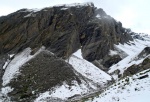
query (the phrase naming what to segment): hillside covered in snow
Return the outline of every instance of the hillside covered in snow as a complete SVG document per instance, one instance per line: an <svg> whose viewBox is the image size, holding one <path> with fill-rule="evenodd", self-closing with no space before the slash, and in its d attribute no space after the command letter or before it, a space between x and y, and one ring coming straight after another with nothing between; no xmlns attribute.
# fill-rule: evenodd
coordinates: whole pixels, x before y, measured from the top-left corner
<svg viewBox="0 0 150 102"><path fill-rule="evenodd" d="M150 69L147 70L143 71L132 76L128 77L125 78L118 81L114 84L105 89L101 94L91 98L87 99L88 100L84 102L148 102L150 98L149 99L150 95Z"/></svg>

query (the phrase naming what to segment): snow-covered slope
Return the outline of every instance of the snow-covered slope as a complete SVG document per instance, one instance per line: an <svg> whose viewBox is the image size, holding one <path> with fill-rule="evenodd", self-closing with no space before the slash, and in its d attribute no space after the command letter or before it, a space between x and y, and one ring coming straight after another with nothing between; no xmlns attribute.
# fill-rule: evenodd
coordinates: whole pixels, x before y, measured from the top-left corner
<svg viewBox="0 0 150 102"><path fill-rule="evenodd" d="M118 53L123 59L116 64L115 64L111 66L109 71L107 72L111 74L115 71L118 70L120 71L120 74L124 74L122 73L129 67L135 64L137 65L143 62L143 60L149 56L149 55L146 56L142 58L138 58L138 55L142 52L145 47L150 47L150 37L145 35L144 37L144 35L140 35L138 38L134 38L135 35L133 36L134 40L124 44L115 45L116 50L114 50L116 51L110 50L110 55L112 55L112 56ZM116 79L118 79L118 75L114 73L113 76Z"/></svg>
<svg viewBox="0 0 150 102"><path fill-rule="evenodd" d="M119 79L118 75L120 74L120 75L124 74L124 73L127 69L133 65L138 65L142 63L146 58L150 58L149 55L150 57L149 49L148 52L145 52L145 48L149 48L150 46L150 36L144 34L138 35L134 34L136 35L132 35L133 39L133 41L128 42L124 44L121 44L115 45L115 50L110 50L109 56L120 55L122 59L122 60L118 62L118 63L111 66L108 72L110 74L111 74L114 79L116 79L116 82L112 85L105 89L104 89L102 93L98 95L96 93L94 97L91 97L86 100L86 102L148 102L150 99L150 66L145 66L148 67L147 69L132 76L128 76L123 79Z"/></svg>
<svg viewBox="0 0 150 102"><path fill-rule="evenodd" d="M82 58L81 50L79 50L73 54L66 62L72 65L74 69L74 73L80 78L81 82L80 85L75 79L71 84L73 85L68 85L68 83L67 82L63 82L62 85L55 86L52 90L48 90L45 92L40 94L35 100L35 102L40 102L47 101L48 98L54 98L64 100L68 99L69 97L80 96L80 97L84 94L90 93L102 88L107 87L108 83L112 80L112 77L106 73L95 66L91 63L87 61ZM21 73L20 72L20 68L29 61L35 57L42 51L44 50L44 47L42 47L38 52L33 55L30 55L31 51L31 49L29 48L27 48L21 52L15 55L14 58L7 63L7 67L5 64L5 72L3 76L3 86L1 90L0 95L5 98L0 98L2 102L6 98L9 102L9 97L6 95L10 92L14 90L12 87L8 86L8 85L12 79L16 78L19 74L23 74ZM34 95L34 90L32 92Z"/></svg>
<svg viewBox="0 0 150 102"><path fill-rule="evenodd" d="M35 100L41 100L45 99L42 97L55 97L63 99L66 99L73 96L78 97L79 94L81 99L82 95L87 93L88 92L90 93L89 87L94 89L98 89L98 87L96 87L96 84L101 86L102 87L107 87L108 83L108 82L112 80L112 77L108 74L98 68L91 63L85 60L82 56L81 49L80 49L76 52L67 60L65 61L72 65L75 70L78 73L88 79L88 83L91 83L87 86L84 80L82 80L82 84L80 85L79 85L75 82L74 86L71 87L71 91L67 86L68 86L65 82L63 86L57 87L56 86L55 91L50 94L49 93L49 92L44 93L38 98ZM118 79L118 75L116 73L112 74L115 70L120 70L120 74L124 74L123 73L126 69L134 64L138 64L142 63L143 60L148 57L149 56L147 56L140 58L137 57L143 50L146 47L150 46L150 41L147 36L145 39L142 35L142 39L135 39L125 44L123 44L115 45L116 50L110 50L110 55L112 56L118 54L122 57L123 60L122 60L116 64L110 67L110 69L108 72L116 79ZM148 79L143 82L143 81L136 78L136 74L135 76L132 77L131 78L127 78L118 82L113 86L110 86L114 88L110 88L109 92L104 93L105 94L109 93L114 90L114 92L119 93L115 95L118 96L116 95L120 96L123 99L128 100L124 94L128 94L129 98L130 96L131 95L126 92L128 92L136 96L137 97L133 90L134 90L134 88L136 93L137 91L134 86L140 87L145 85L144 84ZM98 96L104 98L95 98L94 102L109 102L118 101L118 97L112 96L113 97L107 101L107 97L111 97L111 96L102 97L105 95L101 94L103 95ZM129 79L131 82L131 83L133 86L131 89L130 86L129 82L127 83L124 81ZM132 82L133 80L136 82L134 83L132 84ZM137 86L141 83L144 83L140 85L142 86ZM129 84L127 87L126 86L125 88L126 84ZM118 86L118 88L116 84L120 84ZM119 102L123 102L123 100L119 99L122 100ZM126 91L125 93L122 91ZM140 77L140 76L141 75L137 76ZM147 92L144 93L147 94ZM141 93L143 92L142 90Z"/></svg>
<svg viewBox="0 0 150 102"><path fill-rule="evenodd" d="M31 49L30 48L26 48L25 50L20 53L19 53L16 55L15 56L13 60L9 62L9 63L5 69L6 69L2 79L3 79L3 86L7 85L10 81L12 79L17 76L18 73L19 75L19 68L23 65L28 61L34 57L41 51L45 48L43 46L34 56L30 55L31 51Z"/></svg>
<svg viewBox="0 0 150 102"><path fill-rule="evenodd" d="M9 84L11 80L18 76L20 73L20 71L19 71L21 67L22 66L27 62L33 58L43 50L45 49L45 47L41 47L34 55L30 55L31 51L31 48L27 48L25 49L21 52L15 55L13 54L8 56L10 56L10 59L7 60L7 63L6 61L3 67L4 70L5 68L5 70L4 74L2 78L3 82L2 85L3 85L0 92L0 102L10 101L10 98L6 95L10 92L13 91L13 88L12 88L6 84ZM11 60L10 60L13 56L14 58Z"/></svg>
<svg viewBox="0 0 150 102"><path fill-rule="evenodd" d="M89 98L89 100L85 102L149 102L150 98L150 69L149 69L147 70L146 70L130 77L126 77L126 78L117 82L109 87L101 94L93 98Z"/></svg>
<svg viewBox="0 0 150 102"><path fill-rule="evenodd" d="M75 80L74 83L72 86L67 85L69 84L63 83L63 85L58 87L56 86L54 89L54 91L47 91L43 93L41 93L39 97L35 99L35 101L33 102L44 102L42 101L46 102L49 101L46 99L50 98L54 98L64 100L66 100L70 97L77 95L79 96L86 93L90 91L89 88L85 82L81 82L83 83L79 85Z"/></svg>
<svg viewBox="0 0 150 102"><path fill-rule="evenodd" d="M107 80L111 80L111 76L106 73L95 66L91 63L87 61L80 56L82 56L81 54L81 50L79 50L73 54L74 55L69 58L68 63L72 65L76 71L85 77L100 85L104 85L103 86L109 81ZM80 57L77 57L78 56Z"/></svg>
<svg viewBox="0 0 150 102"><path fill-rule="evenodd" d="M75 80L74 83L72 86L70 86L64 82L63 85L58 87L56 86L52 92L48 91L44 93L43 93L34 101L37 102L41 102L46 101L48 97L53 97L65 100L69 98L70 97L82 97L83 94L90 94L88 93L93 92L100 88L105 87L107 86L108 82L110 82L112 79L112 77L106 73L95 66L91 63L87 61L82 58L81 49L80 49L72 55L69 59L65 61L72 65L76 72L77 76L82 76L86 79L82 79L82 84L79 85Z"/></svg>

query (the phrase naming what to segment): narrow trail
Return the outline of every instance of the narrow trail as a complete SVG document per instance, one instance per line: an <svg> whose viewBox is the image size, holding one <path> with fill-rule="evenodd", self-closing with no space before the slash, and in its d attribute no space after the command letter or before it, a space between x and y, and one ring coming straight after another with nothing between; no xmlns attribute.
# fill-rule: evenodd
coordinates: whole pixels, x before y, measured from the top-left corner
<svg viewBox="0 0 150 102"><path fill-rule="evenodd" d="M105 90L100 89L99 90L92 92L89 93L84 95L80 95L74 96L67 100L66 102L81 102L85 99L87 99L91 97L96 97L94 96L98 95L104 91Z"/></svg>

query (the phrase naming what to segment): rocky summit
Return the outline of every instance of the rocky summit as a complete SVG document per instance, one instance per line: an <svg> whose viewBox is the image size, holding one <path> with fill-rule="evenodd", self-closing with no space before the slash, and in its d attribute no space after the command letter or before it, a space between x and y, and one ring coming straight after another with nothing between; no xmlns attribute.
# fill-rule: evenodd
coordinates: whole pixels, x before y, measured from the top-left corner
<svg viewBox="0 0 150 102"><path fill-rule="evenodd" d="M116 81L141 72L150 69L150 37L148 34L136 33L126 28L122 27L122 24L109 15L107 15L103 9L95 7L93 3L87 3L81 4L77 3L75 4L54 6L45 8L40 10L26 9L22 9L8 15L0 17L0 90L0 101L5 102L60 102L85 101L92 97L103 92L107 88L116 82ZM92 102L92 99L87 102Z"/></svg>

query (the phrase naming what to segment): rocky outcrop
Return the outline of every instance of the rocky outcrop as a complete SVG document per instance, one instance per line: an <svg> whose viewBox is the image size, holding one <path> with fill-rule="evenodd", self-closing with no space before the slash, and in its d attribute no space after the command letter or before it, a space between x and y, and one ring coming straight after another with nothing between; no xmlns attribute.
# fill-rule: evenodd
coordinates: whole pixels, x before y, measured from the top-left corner
<svg viewBox="0 0 150 102"><path fill-rule="evenodd" d="M141 58L143 58L149 55L150 55L150 47L145 47L141 53L136 57Z"/></svg>
<svg viewBox="0 0 150 102"><path fill-rule="evenodd" d="M108 71L111 66L117 63L123 59L118 55L116 55L112 56L108 55L106 56L102 59L98 60L94 60L92 63L96 66L100 68L104 71Z"/></svg>
<svg viewBox="0 0 150 102"><path fill-rule="evenodd" d="M107 68L111 67L112 65L117 63L123 59L118 55L113 55L115 56L107 56L107 58L104 58L104 60L102 62L103 65Z"/></svg>
<svg viewBox="0 0 150 102"><path fill-rule="evenodd" d="M127 71L126 69L125 72L123 74L124 77L127 76L133 75L137 73L150 68L150 47L145 47L139 55L138 55L136 59L140 59L145 58L141 64L137 65L135 65L135 64L128 68L127 67Z"/></svg>
<svg viewBox="0 0 150 102"><path fill-rule="evenodd" d="M128 69L124 71L123 76L124 77L133 75L139 72L143 71L147 69L150 69L150 58L146 58L141 64L137 65L132 65L131 67L127 68Z"/></svg>

